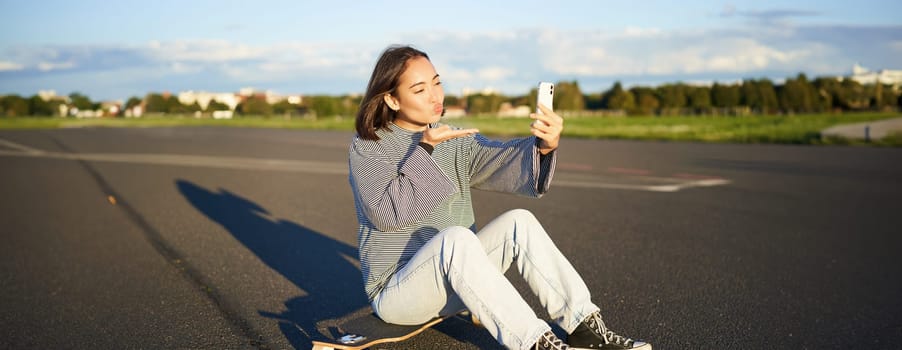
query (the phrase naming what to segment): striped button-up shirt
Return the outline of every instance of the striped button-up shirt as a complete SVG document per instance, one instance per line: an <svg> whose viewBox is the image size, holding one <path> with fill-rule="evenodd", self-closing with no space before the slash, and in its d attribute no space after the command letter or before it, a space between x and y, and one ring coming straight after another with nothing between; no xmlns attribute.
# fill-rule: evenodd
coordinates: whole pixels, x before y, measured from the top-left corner
<svg viewBox="0 0 902 350"><path fill-rule="evenodd" d="M349 151L350 183L354 195L358 226L359 255L366 293L372 301L389 278L406 264L419 249L442 229L452 226L464 226L476 232L470 188L512 193L526 196L539 197L547 190L551 181L556 160L556 151L540 157L535 137L521 138L503 142L490 140L478 134L448 140L435 146L432 154L418 144L422 136L422 132L411 132L390 123L388 130L377 130L378 141L354 138Z"/></svg>

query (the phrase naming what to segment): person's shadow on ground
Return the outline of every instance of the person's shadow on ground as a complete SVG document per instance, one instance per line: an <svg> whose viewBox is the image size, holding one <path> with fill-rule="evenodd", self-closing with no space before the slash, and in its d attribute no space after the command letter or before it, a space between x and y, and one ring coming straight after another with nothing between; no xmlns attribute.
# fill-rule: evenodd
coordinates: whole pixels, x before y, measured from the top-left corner
<svg viewBox="0 0 902 350"><path fill-rule="evenodd" d="M213 192L185 180L177 180L176 185L182 195L196 208L212 220L221 225L268 266L281 274L308 294L290 299L285 302L287 310L278 314L260 310L262 316L275 319L288 340L295 348L311 348L311 340L320 338L317 328L317 321L337 318L368 307L360 272L355 263L358 259L357 248L331 238L296 223L284 220L272 221L268 218L266 209L251 201L223 189Z"/></svg>

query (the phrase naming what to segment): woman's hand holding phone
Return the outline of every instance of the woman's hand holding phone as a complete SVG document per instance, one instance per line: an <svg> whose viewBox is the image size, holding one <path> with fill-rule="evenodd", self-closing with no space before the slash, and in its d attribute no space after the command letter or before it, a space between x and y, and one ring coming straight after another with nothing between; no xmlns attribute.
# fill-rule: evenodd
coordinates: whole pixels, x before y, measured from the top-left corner
<svg viewBox="0 0 902 350"><path fill-rule="evenodd" d="M563 129L563 119L543 104L539 103L537 108L543 113L534 113L530 114L530 118L534 120L530 127L531 133L541 140L538 146L540 153L544 155L549 153L557 148L559 143L561 133Z"/></svg>
<svg viewBox="0 0 902 350"><path fill-rule="evenodd" d="M546 82L539 82L537 90L536 101L536 113L531 114L530 118L534 119L531 125L531 133L541 140L538 146L540 152L544 155L549 153L557 148L560 137L563 127L563 119L553 112L554 83Z"/></svg>

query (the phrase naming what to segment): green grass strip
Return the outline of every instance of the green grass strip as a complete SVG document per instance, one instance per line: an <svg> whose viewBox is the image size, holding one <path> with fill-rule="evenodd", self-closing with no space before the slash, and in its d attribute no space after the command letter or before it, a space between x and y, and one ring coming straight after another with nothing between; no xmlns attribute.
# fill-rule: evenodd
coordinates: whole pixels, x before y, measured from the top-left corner
<svg viewBox="0 0 902 350"><path fill-rule="evenodd" d="M902 117L900 113L848 113L844 114L807 114L780 116L651 116L629 117L569 117L565 119L564 137L600 139L620 139L731 143L823 144L902 146L902 134L895 133L883 139L870 142L831 137L822 137L820 131L835 125L864 122ZM83 119L54 117L0 118L0 129L32 129L90 127L177 127L206 126L333 130L353 130L353 118L324 118L242 117L231 119L196 118L188 116L154 116L138 118L87 118ZM483 134L495 136L520 136L529 135L529 118L464 117L444 121L455 126L479 128Z"/></svg>

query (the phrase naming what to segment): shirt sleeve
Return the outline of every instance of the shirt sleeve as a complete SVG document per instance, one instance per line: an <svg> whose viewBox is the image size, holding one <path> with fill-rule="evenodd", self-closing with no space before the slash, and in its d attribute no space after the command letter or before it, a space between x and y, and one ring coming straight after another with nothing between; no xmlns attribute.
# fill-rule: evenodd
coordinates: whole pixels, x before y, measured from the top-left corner
<svg viewBox="0 0 902 350"><path fill-rule="evenodd" d="M355 196L355 201L362 211L368 221L381 231L394 231L420 221L436 209L440 204L457 191L456 186L441 170L427 151L421 147L416 148L397 166L352 148L349 161L351 186Z"/></svg>
<svg viewBox="0 0 902 350"><path fill-rule="evenodd" d="M492 191L512 193L525 196L540 197L545 193L550 186L556 163L556 150L544 156L540 156L535 137L520 138L504 142L491 140L477 134L471 145L472 159L470 172L471 176L471 186L475 188Z"/></svg>

